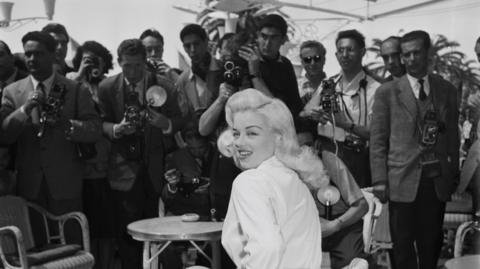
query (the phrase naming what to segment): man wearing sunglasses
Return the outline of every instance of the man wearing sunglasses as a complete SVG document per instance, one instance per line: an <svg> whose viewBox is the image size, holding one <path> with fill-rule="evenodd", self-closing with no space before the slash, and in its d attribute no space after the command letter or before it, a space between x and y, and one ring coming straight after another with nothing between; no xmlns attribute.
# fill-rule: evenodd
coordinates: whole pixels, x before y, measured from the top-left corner
<svg viewBox="0 0 480 269"><path fill-rule="evenodd" d="M339 74L331 78L332 83L328 92L324 89L315 93L302 111L301 116L307 117L319 123L317 129L322 149L336 152L346 165L361 188L371 186L371 179L368 158L368 142L370 135L369 129L374 93L381 84L365 72L362 65L362 59L366 52L364 36L356 30L339 31L336 41L336 57L341 69ZM327 93L332 93L332 103L337 109L326 110L323 100Z"/></svg>
<svg viewBox="0 0 480 269"><path fill-rule="evenodd" d="M321 83L326 77L326 75L323 69L324 67L326 50L320 42L312 40L309 40L302 43L300 47L300 56L302 65L305 71L305 75L298 80L299 89L299 93L303 104L306 104L319 87Z"/></svg>

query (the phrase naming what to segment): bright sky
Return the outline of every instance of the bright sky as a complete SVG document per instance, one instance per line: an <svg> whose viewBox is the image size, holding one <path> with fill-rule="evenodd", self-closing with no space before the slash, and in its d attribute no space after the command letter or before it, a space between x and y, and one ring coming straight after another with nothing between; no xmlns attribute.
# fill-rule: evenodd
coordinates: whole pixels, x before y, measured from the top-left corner
<svg viewBox="0 0 480 269"><path fill-rule="evenodd" d="M195 22L195 16L172 8L172 4L187 4L196 6L203 1L197 0L57 0L53 22L65 24L70 35L80 43L89 40L96 40L109 48L114 56L118 44L124 39L138 37L143 30L153 27L159 30L165 37L165 52L164 57L167 62L174 66L178 66L178 58L177 51L182 49L178 34L182 27L187 23ZM328 74L332 74L338 70L338 66L334 57L334 40L337 30L356 28L366 36L368 45L372 38L385 38L389 36L416 29L424 29L432 34L441 33L451 40L458 41L461 45L460 50L470 58L475 59L473 49L476 38L480 35L480 0L445 0L440 3L406 13L399 14L372 21L358 22L353 21L343 26L346 21L318 20L339 16L328 15L324 13L284 7L280 9L290 15L300 32L305 33L293 41L299 42L306 37L321 39L328 50L326 68ZM304 4L312 3L324 7L351 13L366 15L366 2L362 0L290 0L285 2ZM26 32L40 29L49 22L45 20L40 20L22 26L12 31L0 28L0 39L6 41L14 52L22 51L21 38ZM35 16L44 16L43 0L9 0L14 2L12 19ZM418 0L377 0L377 7L370 10L370 14L377 14L402 4L422 2Z"/></svg>

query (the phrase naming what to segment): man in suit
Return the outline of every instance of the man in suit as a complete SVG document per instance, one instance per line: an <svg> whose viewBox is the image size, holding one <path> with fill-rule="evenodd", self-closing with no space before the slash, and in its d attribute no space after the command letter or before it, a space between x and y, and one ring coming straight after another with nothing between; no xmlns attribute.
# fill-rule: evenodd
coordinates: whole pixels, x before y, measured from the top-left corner
<svg viewBox="0 0 480 269"><path fill-rule="evenodd" d="M431 45L429 35L423 31L414 31L404 35L401 39L401 51L407 74L400 79L385 83L377 91L373 108L370 145L372 177L375 193L383 202L389 199L390 221L390 228L394 246L393 251L396 268L436 268L442 242L442 226L446 202L454 190L458 173L459 148L457 95L455 87L438 76L428 73L428 53Z"/></svg>
<svg viewBox="0 0 480 269"><path fill-rule="evenodd" d="M126 227L129 223L144 218L158 216L158 201L162 188L165 183L163 177L164 169L163 165L165 153L164 140L166 136L170 135L180 128L179 124L181 115L176 99L170 92L166 91L167 98L164 104L158 109L149 106L146 94L150 87L157 85L156 75L146 72L146 51L140 39L128 39L121 43L117 51L119 65L122 69L122 73L105 79L99 85L99 99L101 108L104 114L103 132L112 142L109 166L107 176L114 191L115 213L119 230L119 250L123 268L139 268L141 264L141 246L127 234Z"/></svg>
<svg viewBox="0 0 480 269"><path fill-rule="evenodd" d="M0 40L0 99L3 94L4 88L10 84L21 79L25 78L28 74L15 66L15 59L8 45L4 41ZM15 145L4 146L0 134L0 193L12 193L14 184L14 178L13 174L15 169L14 164Z"/></svg>
<svg viewBox="0 0 480 269"><path fill-rule="evenodd" d="M99 116L95 111L93 102L88 90L58 74L53 71L53 65L55 61L55 40L48 34L36 31L27 33L22 39L28 69L31 75L10 85L5 88L2 100L1 115L3 120L2 128L8 142L17 142L16 168L18 172L17 178L18 182L17 190L19 195L45 208L55 215L82 210L82 196L83 162L78 158L75 142L95 142L101 136L101 125ZM46 104L55 99L58 103L57 110L52 113L48 112L52 107Z"/></svg>

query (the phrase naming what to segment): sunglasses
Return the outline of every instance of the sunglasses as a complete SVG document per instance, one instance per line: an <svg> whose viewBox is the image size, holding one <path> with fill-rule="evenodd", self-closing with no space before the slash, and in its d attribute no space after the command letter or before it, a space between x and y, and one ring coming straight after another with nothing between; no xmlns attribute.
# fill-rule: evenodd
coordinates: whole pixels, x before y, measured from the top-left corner
<svg viewBox="0 0 480 269"><path fill-rule="evenodd" d="M313 62L317 63L321 61L322 59L323 58L319 55L315 55L317 56L311 56L302 58L302 61L307 64L311 64Z"/></svg>

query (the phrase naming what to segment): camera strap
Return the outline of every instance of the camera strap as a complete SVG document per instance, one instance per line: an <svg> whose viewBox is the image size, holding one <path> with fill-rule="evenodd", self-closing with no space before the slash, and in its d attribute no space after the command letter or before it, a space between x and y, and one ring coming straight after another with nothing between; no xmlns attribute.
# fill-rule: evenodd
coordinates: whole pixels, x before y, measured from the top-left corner
<svg viewBox="0 0 480 269"><path fill-rule="evenodd" d="M426 124L425 117L429 112L433 111L435 114L435 120L438 125L439 119L439 115L435 105L435 98L433 92L431 88L430 93L427 97L427 98L423 104L422 103L419 99L415 98L415 102L417 109L417 118L416 123L418 131L421 138L424 134L424 128ZM430 150L434 147L432 146L428 146L427 149ZM422 109L421 105L425 105L425 109Z"/></svg>
<svg viewBox="0 0 480 269"><path fill-rule="evenodd" d="M53 116L57 118L58 120L59 114L60 112L63 107L65 100L66 89L64 85L55 84L51 90L49 92L46 100L46 104L42 105L44 106L43 111L49 111L46 113L50 115L48 116ZM46 106L51 106L48 108L44 107Z"/></svg>
<svg viewBox="0 0 480 269"><path fill-rule="evenodd" d="M363 126L367 126L367 117L368 113L367 109L368 105L367 104L367 100L366 87L368 83L367 79L367 75L365 75L359 83L358 89L356 94L355 94L350 97L358 96L356 95L361 96L359 94L362 90L363 88L363 96L364 106L363 110L364 118L364 122ZM343 97L344 97L343 87L340 83L341 93L341 94L340 98L342 102L346 116L351 120L349 121L355 122L347 107ZM357 122L357 126L361 124L362 110L362 98L359 98L359 113ZM341 77L340 78L338 81L340 81Z"/></svg>

